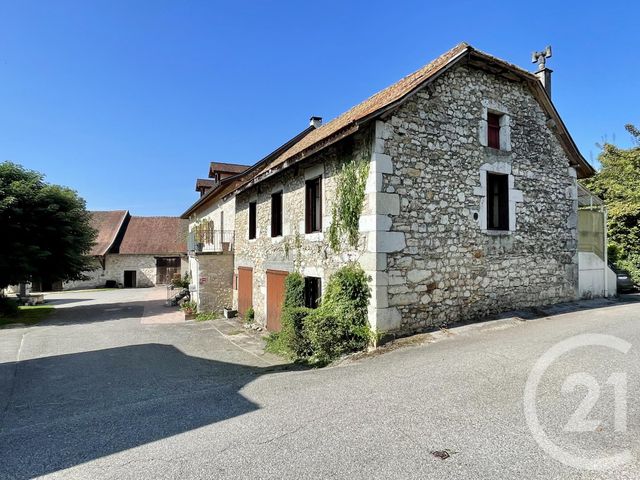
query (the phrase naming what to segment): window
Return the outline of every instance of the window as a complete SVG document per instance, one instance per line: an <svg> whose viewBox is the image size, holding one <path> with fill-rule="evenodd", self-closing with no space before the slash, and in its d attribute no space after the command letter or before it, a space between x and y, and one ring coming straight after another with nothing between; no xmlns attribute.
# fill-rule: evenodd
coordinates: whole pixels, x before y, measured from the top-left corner
<svg viewBox="0 0 640 480"><path fill-rule="evenodd" d="M256 215L256 202L250 202L249 205L249 239L256 239L256 229L257 231L256 222L257 222Z"/></svg>
<svg viewBox="0 0 640 480"><path fill-rule="evenodd" d="M492 148L500 149L500 123L501 115L499 114L489 112L487 115L487 123L488 127L487 131L488 135L487 140L487 145Z"/></svg>
<svg viewBox="0 0 640 480"><path fill-rule="evenodd" d="M306 193L305 228L305 233L319 232L322 231L322 199L321 184L322 177L316 177L318 178L306 181L305 187Z"/></svg>
<svg viewBox="0 0 640 480"><path fill-rule="evenodd" d="M282 201L283 193L282 191L272 194L271 199L271 236L274 237L282 236L283 232L283 205Z"/></svg>
<svg viewBox="0 0 640 480"><path fill-rule="evenodd" d="M316 308L319 304L321 296L321 279L318 277L305 277L304 293L305 303L305 307L310 308Z"/></svg>
<svg viewBox="0 0 640 480"><path fill-rule="evenodd" d="M509 188L508 183L509 176L505 174L499 174L487 172L486 183L487 181L487 228L490 230L509 230L509 203L508 192Z"/></svg>

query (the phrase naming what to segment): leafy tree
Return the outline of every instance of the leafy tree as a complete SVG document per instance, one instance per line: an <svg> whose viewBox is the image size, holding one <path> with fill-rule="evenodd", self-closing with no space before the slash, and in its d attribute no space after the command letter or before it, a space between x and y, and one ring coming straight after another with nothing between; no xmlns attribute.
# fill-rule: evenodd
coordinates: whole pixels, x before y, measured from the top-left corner
<svg viewBox="0 0 640 480"><path fill-rule="evenodd" d="M611 259L616 265L629 271L635 283L640 283L640 131L632 125L627 125L626 129L632 136L635 146L628 149L623 149L608 143L604 144L598 160L603 167L594 177L585 182L586 186L597 195L604 199L608 212L609 255Z"/></svg>
<svg viewBox="0 0 640 480"><path fill-rule="evenodd" d="M42 174L26 169L19 165L9 162L0 163L0 289L12 284L29 281L33 277L38 277L46 281L79 279L83 277L82 272L93 267L91 260L87 255L93 244L96 233L90 224L90 213L86 210L85 201L69 188L46 183Z"/></svg>

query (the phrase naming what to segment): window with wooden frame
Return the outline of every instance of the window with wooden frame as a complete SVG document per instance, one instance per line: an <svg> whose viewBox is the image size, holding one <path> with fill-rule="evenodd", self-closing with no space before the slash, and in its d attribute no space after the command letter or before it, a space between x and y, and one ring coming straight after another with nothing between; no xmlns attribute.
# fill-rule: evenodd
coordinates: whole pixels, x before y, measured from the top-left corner
<svg viewBox="0 0 640 480"><path fill-rule="evenodd" d="M250 202L249 205L249 239L256 239L257 224L257 220L256 216L257 210L257 206L256 202Z"/></svg>
<svg viewBox="0 0 640 480"><path fill-rule="evenodd" d="M305 186L305 233L322 232L322 176L306 181Z"/></svg>
<svg viewBox="0 0 640 480"><path fill-rule="evenodd" d="M487 172L486 182L487 188L487 229L492 230L500 230L505 231L509 230L509 188L508 184L509 176L505 174L500 174Z"/></svg>
<svg viewBox="0 0 640 480"><path fill-rule="evenodd" d="M502 115L496 113L488 112L487 115L487 145L492 148L500 149L500 120Z"/></svg>
<svg viewBox="0 0 640 480"><path fill-rule="evenodd" d="M283 232L283 191L271 194L271 237L275 237L282 236Z"/></svg>
<svg viewBox="0 0 640 480"><path fill-rule="evenodd" d="M305 277L304 293L305 307L310 308L316 308L319 304L321 297L321 278L317 277Z"/></svg>

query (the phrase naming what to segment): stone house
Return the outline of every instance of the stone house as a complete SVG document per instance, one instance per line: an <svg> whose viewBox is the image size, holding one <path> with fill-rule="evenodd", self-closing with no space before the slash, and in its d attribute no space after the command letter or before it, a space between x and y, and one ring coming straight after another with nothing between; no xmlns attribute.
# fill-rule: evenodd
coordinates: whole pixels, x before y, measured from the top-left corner
<svg viewBox="0 0 640 480"><path fill-rule="evenodd" d="M174 275L179 274L183 276L187 271L186 240L186 223L178 217L142 217L132 216L125 210L116 211L92 211L92 226L99 232L90 255L94 258L96 269L84 273L87 279L63 283L62 289L96 288L103 287L109 282L126 287L147 287L170 283Z"/></svg>
<svg viewBox="0 0 640 480"><path fill-rule="evenodd" d="M317 126L320 119L312 117L310 126L253 166L240 165L212 161L209 168L209 178L196 180L196 190L201 196L180 217L188 222L188 270L193 283L190 287L192 300L196 302L200 311L220 311L226 307L231 307L233 303L233 295L235 228L236 209L235 202L235 190L267 163L305 136Z"/></svg>
<svg viewBox="0 0 640 480"><path fill-rule="evenodd" d="M550 99L550 71L543 65L533 74L463 43L391 86L276 152L250 169L225 196L235 200L234 303L242 313L253 306L257 320L277 331L286 274L298 270L305 276L307 304L313 307L331 273L349 261L359 262L370 277L372 296L368 317L373 328L383 331L411 331L452 321L475 318L506 310L574 300L579 292L577 179L591 176L595 172L580 153ZM328 234L343 167L358 158L366 163L366 183L356 246L342 240L337 251L329 245Z"/></svg>

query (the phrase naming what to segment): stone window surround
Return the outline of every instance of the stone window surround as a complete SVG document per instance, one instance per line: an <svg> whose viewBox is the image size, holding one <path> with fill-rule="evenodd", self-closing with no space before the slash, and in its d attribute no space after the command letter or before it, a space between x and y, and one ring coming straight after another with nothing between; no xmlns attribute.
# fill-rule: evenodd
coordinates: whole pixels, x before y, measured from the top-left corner
<svg viewBox="0 0 640 480"><path fill-rule="evenodd" d="M478 222L482 233L490 235L510 235L516 231L516 203L523 202L523 195L521 190L515 189L514 184L514 177L512 174L512 168L510 163L501 161L497 161L492 163L487 163L481 166L479 171L480 183L480 187L474 187L474 195L480 197L480 204L478 214ZM487 199L488 195L487 188L487 172L491 173L508 175L509 225L509 230L492 230L487 228Z"/></svg>
<svg viewBox="0 0 640 480"><path fill-rule="evenodd" d="M258 197L257 193L252 193L249 198L247 202L247 225L250 226L250 204L255 202L256 206L256 230L254 238L249 238L249 232L250 228L247 228L247 235L246 239L247 239L249 243L255 243L260 236L260 228L258 220L258 205L259 207Z"/></svg>
<svg viewBox="0 0 640 480"><path fill-rule="evenodd" d="M272 187L270 191L270 195L280 192L282 192L282 234L278 236L274 237L269 235L272 244L280 243L284 241L284 237L289 234L289 223L285 221L286 217L285 213L286 209L285 205L286 205L285 197L286 192L283 184L277 181ZM269 226L269 234L270 232L270 224ZM271 203L271 197L269 201Z"/></svg>
<svg viewBox="0 0 640 480"><path fill-rule="evenodd" d="M479 126L479 140L481 145L488 148L488 113L494 113L500 116L500 131L499 135L500 145L500 150L508 152L511 151L511 134L510 125L511 117L506 107L495 100L487 99L482 100L482 119Z"/></svg>
<svg viewBox="0 0 640 480"><path fill-rule="evenodd" d="M319 163L309 167L304 170L304 181L311 180L320 177L322 209L322 231L309 233L305 233L305 218L302 219L299 224L299 232L303 232L305 240L310 241L324 241L324 233L328 227L329 220L331 219L326 217L327 207L327 198L325 186L325 172L324 163Z"/></svg>

